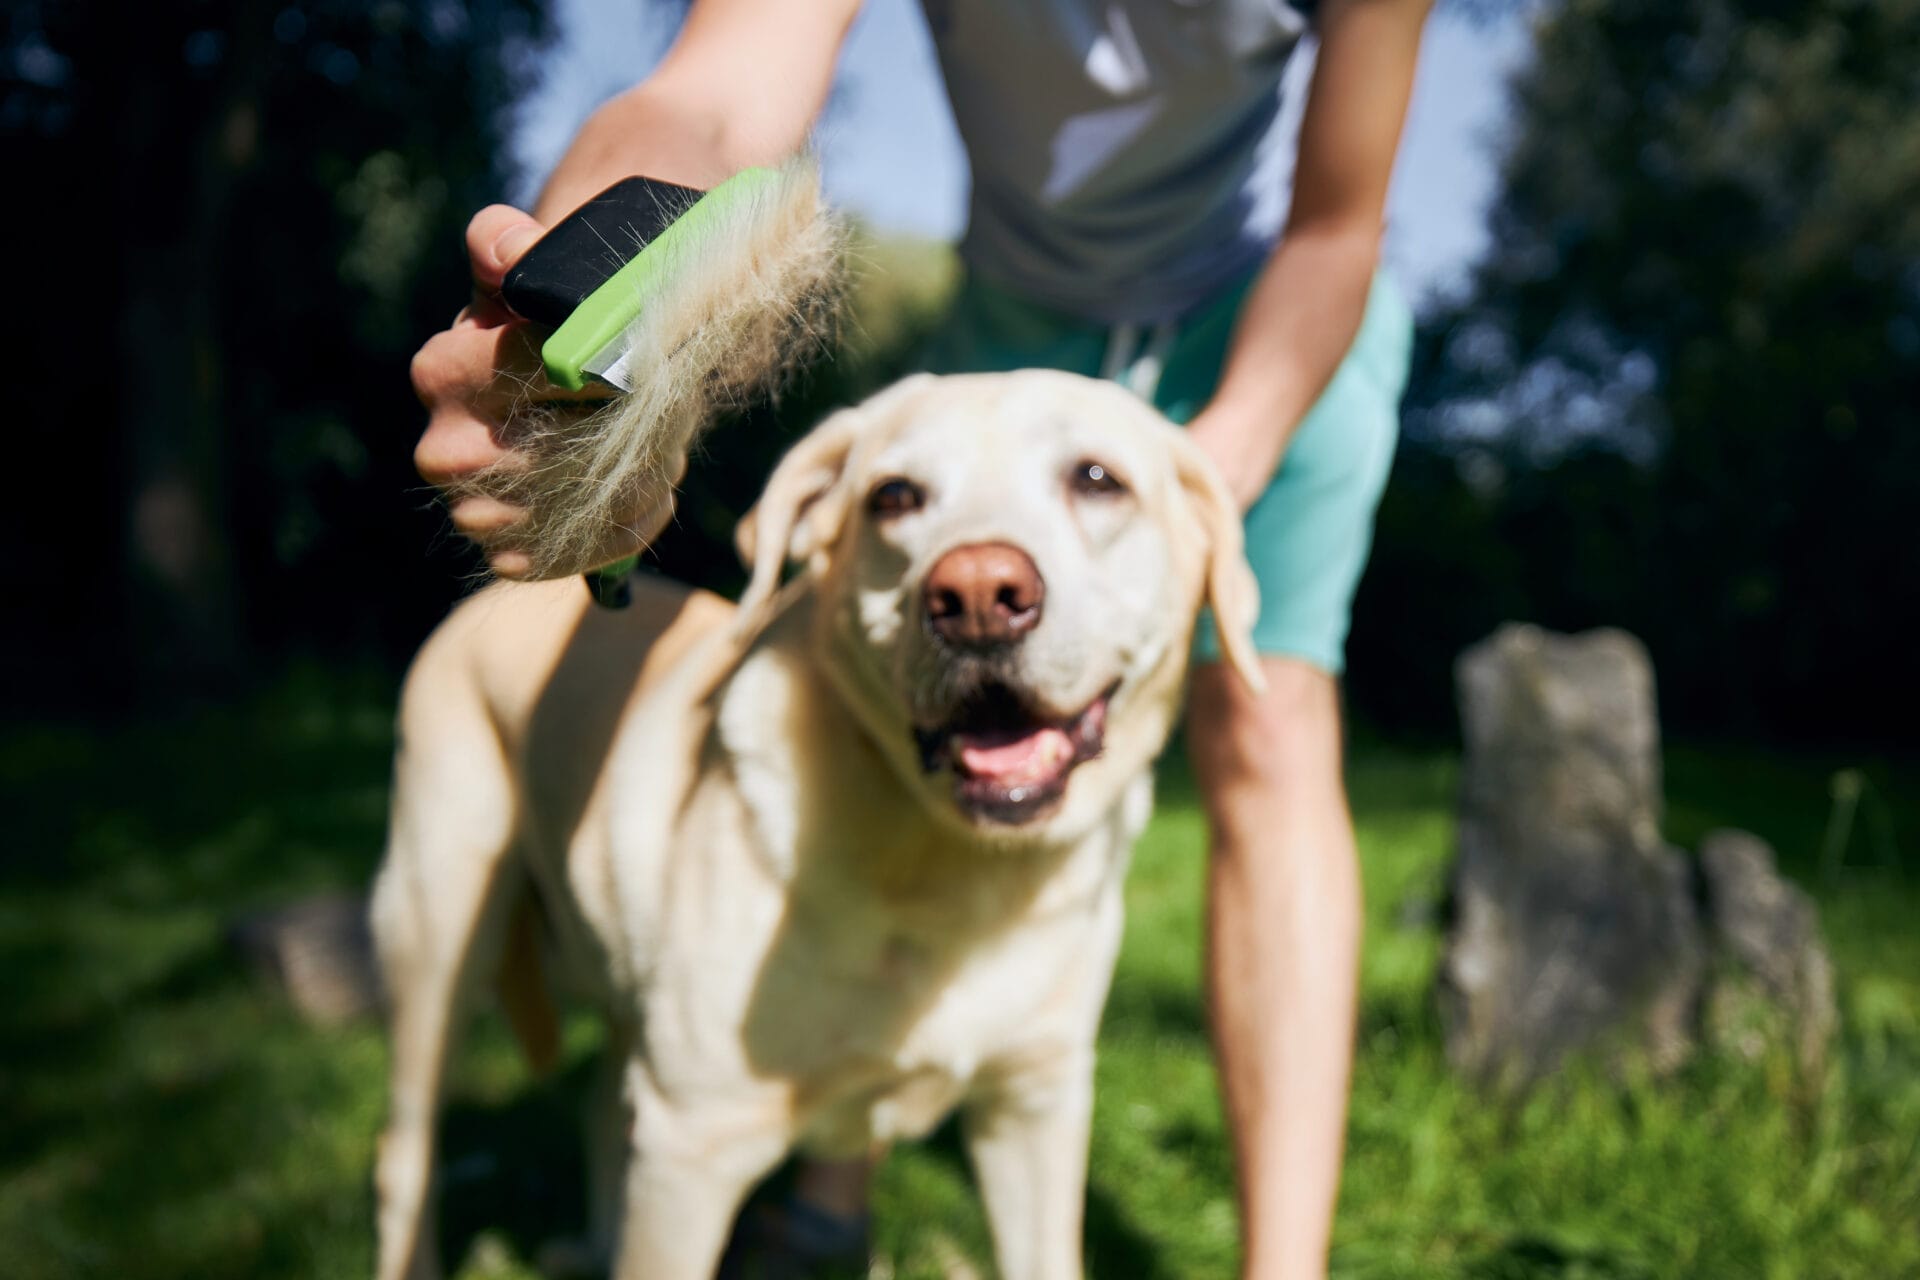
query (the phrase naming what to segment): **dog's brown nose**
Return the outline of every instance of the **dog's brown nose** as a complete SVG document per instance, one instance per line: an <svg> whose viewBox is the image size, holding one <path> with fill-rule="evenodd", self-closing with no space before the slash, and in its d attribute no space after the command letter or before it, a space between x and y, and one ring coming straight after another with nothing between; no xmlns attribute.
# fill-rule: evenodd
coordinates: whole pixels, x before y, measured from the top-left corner
<svg viewBox="0 0 1920 1280"><path fill-rule="evenodd" d="M924 584L924 605L928 623L937 636L952 644L981 647L1012 643L1039 622L1045 593L1044 584L1030 556L1015 546L997 542L961 546L946 553L935 563Z"/></svg>

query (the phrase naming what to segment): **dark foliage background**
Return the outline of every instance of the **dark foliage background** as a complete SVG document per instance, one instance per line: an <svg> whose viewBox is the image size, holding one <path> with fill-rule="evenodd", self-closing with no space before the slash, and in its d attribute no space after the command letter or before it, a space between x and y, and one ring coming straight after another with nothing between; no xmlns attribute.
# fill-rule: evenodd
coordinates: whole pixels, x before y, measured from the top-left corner
<svg viewBox="0 0 1920 1280"><path fill-rule="evenodd" d="M12 315L31 375L13 379L15 507L23 503L31 553L13 564L17 643L32 661L9 668L11 692L32 709L54 713L232 692L295 653L401 656L444 609L470 565L446 540L408 461L416 419L405 368L421 338L448 320L466 292L460 233L471 211L499 195L502 126L547 28L540 0L311 0L290 4L181 0L144 4L49 0L8 9L0 125L12 187Z"/></svg>
<svg viewBox="0 0 1920 1280"><path fill-rule="evenodd" d="M1351 697L1362 717L1384 728L1444 731L1451 722L1449 664L1458 649L1510 616L1567 628L1623 624L1652 645L1670 720L1699 733L1911 744L1907 623L1920 609L1912 518L1920 482L1920 1L1570 0L1538 11L1539 57L1518 79L1490 254L1423 329L1401 453L1352 638ZM409 467L419 416L405 382L408 355L463 299L462 224L506 188L500 141L512 101L530 85L550 25L541 0L302 0L284 5L192 0L130 6L44 0L7 11L0 116L11 228L15 542L9 702L48 717L231 694L303 655L397 668L474 572ZM791 391L782 406L716 432L658 559L669 570L724 589L736 576L725 535L782 446L821 412L898 370L937 303L940 274L918 250L879 255L915 283L870 288L858 350Z"/></svg>
<svg viewBox="0 0 1920 1280"><path fill-rule="evenodd" d="M1406 420L1408 438L1382 514L1378 550L1357 611L1354 698L1379 720L1441 722L1452 654L1506 616L1567 628L1622 624L1650 643L1669 720L1693 731L1913 743L1912 621L1920 616L1920 332L1920 3L1567 0L1540 19L1537 60L1518 80L1490 252L1463 296L1427 323Z"/></svg>

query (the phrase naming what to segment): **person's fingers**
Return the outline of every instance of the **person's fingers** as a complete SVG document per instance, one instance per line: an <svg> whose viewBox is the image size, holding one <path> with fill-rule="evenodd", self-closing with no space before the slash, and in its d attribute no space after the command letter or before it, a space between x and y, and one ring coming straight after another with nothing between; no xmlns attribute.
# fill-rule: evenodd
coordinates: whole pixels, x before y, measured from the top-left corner
<svg viewBox="0 0 1920 1280"><path fill-rule="evenodd" d="M676 505L676 494L669 488L650 506L629 522L624 536L615 540L618 544L606 558L610 561L640 551L656 540L672 521Z"/></svg>
<svg viewBox="0 0 1920 1280"><path fill-rule="evenodd" d="M483 293L477 284L469 302L457 315L451 327L474 327L489 329L520 322L520 318L509 309L497 294Z"/></svg>
<svg viewBox="0 0 1920 1280"><path fill-rule="evenodd" d="M501 578L520 579L532 576L533 560L525 545L528 511L522 507L484 494L467 494L448 503L449 519L456 532L470 540L482 550L492 571Z"/></svg>
<svg viewBox="0 0 1920 1280"><path fill-rule="evenodd" d="M487 365L494 375L490 384L492 390L513 397L543 401L580 399L582 394L554 386L546 377L541 353L542 335L525 322L517 322L490 331L484 340L492 345L486 356Z"/></svg>
<svg viewBox="0 0 1920 1280"><path fill-rule="evenodd" d="M521 550L509 548L487 552L488 565L496 576L508 580L523 580L532 573L532 560L529 554Z"/></svg>
<svg viewBox="0 0 1920 1280"><path fill-rule="evenodd" d="M437 488L448 488L472 478L510 456L497 439L494 428L481 418L449 405L433 413L414 450L414 464L422 478Z"/></svg>
<svg viewBox="0 0 1920 1280"><path fill-rule="evenodd" d="M611 394L610 389L595 383L576 391L553 386L545 377L538 334L523 322L494 327L464 322L432 336L414 356L409 372L417 398L431 411L445 401L459 402L484 416L499 418L509 408L530 403L562 402L571 404L603 400Z"/></svg>
<svg viewBox="0 0 1920 1280"><path fill-rule="evenodd" d="M471 219L466 232L466 244L477 295L496 293L507 271L545 231L544 226L525 212L506 205L491 205L481 210Z"/></svg>
<svg viewBox="0 0 1920 1280"><path fill-rule="evenodd" d="M508 206L492 206L477 213L468 227L467 244L475 285L474 298L447 330L432 336L414 357L410 378L429 419L414 452L415 467L427 482L448 492L448 510L454 528L482 548L495 575L520 579L533 574L536 560L526 546L536 510L472 491L467 483L489 471L534 466L534 459L514 446L516 415L526 412L586 412L611 392L598 385L573 392L555 386L545 377L538 332L506 309L496 293L507 271L545 229L535 219ZM632 526L616 531L604 556L609 561L632 550L671 518L671 493L664 504L651 504Z"/></svg>
<svg viewBox="0 0 1920 1280"><path fill-rule="evenodd" d="M460 324L432 336L415 354L410 364L410 381L420 403L431 411L444 401L469 401L492 380L491 358L499 345L494 338L469 325Z"/></svg>
<svg viewBox="0 0 1920 1280"><path fill-rule="evenodd" d="M524 520L526 513L524 508L484 495L467 495L450 504L449 513L451 521L458 532L477 541L487 542L511 531Z"/></svg>

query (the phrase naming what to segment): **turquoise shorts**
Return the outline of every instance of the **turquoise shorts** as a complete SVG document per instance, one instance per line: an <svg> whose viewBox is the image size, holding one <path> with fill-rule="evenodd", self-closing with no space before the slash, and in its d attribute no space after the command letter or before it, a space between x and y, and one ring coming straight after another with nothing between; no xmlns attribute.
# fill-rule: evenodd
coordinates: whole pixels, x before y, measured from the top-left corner
<svg viewBox="0 0 1920 1280"><path fill-rule="evenodd" d="M1276 476L1246 516L1246 551L1260 585L1261 611L1252 637L1261 654L1294 657L1337 675L1342 670L1352 599L1371 546L1374 516L1394 454L1412 343L1412 313L1385 274L1375 278L1360 331L1332 380L1302 421ZM1253 281L1249 277L1177 322L1144 333L1063 315L969 278L923 356L922 367L940 373L991 372L1041 366L1114 379L1138 389L1173 420L1184 423L1207 402L1216 385L1240 307ZM1204 619L1195 645L1197 661L1218 660L1220 650L1210 619Z"/></svg>

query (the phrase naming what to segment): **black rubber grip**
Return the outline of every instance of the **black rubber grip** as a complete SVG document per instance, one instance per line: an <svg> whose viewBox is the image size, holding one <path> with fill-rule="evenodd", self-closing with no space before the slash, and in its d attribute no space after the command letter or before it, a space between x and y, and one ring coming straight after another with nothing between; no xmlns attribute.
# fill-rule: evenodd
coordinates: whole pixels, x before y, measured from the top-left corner
<svg viewBox="0 0 1920 1280"><path fill-rule="evenodd" d="M547 231L517 262L503 280L502 296L509 308L522 317L553 329L565 321L580 304L705 194L699 190L644 177L632 177L617 183L595 196Z"/></svg>

